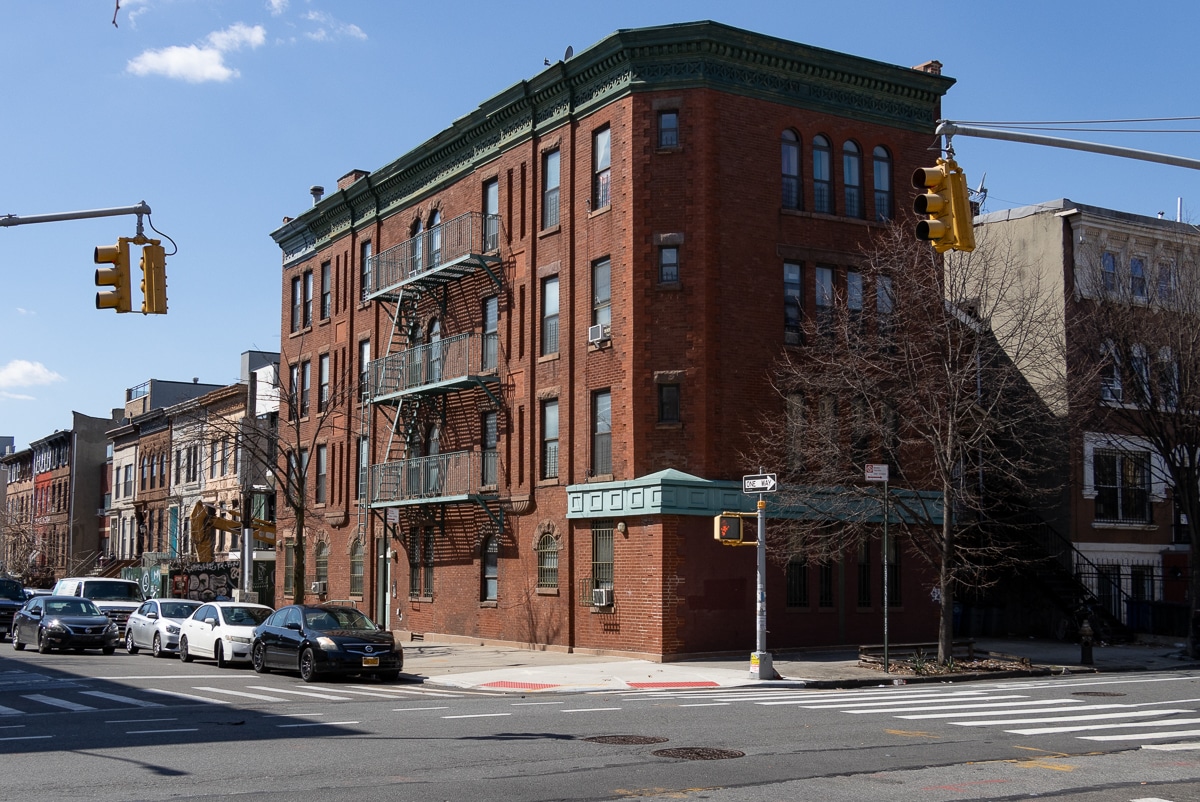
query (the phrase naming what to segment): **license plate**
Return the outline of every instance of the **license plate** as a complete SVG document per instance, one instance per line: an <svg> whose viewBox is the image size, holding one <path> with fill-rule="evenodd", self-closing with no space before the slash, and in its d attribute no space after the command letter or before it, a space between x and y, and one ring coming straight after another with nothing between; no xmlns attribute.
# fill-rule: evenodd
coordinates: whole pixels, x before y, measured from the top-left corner
<svg viewBox="0 0 1200 802"><path fill-rule="evenodd" d="M379 657L363 657L362 665L365 667L377 667L379 664Z"/></svg>

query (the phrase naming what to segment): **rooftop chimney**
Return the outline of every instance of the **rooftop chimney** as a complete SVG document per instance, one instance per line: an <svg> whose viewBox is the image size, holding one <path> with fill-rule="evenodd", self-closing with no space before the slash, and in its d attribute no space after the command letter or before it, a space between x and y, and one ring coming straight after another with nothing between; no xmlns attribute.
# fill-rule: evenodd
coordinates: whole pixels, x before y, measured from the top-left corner
<svg viewBox="0 0 1200 802"><path fill-rule="evenodd" d="M314 206L320 202L324 193L324 186L316 185L311 186L309 191L313 198L313 204Z"/></svg>

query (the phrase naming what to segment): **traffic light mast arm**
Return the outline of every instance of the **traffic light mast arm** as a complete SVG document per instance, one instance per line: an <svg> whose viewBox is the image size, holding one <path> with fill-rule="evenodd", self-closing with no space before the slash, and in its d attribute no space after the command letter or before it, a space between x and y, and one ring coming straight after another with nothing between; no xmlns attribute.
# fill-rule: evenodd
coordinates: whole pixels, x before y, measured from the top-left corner
<svg viewBox="0 0 1200 802"><path fill-rule="evenodd" d="M0 216L0 227L8 227L27 224L64 221L126 215L138 215L138 236L142 236L142 215L151 215L151 208L143 201L136 205L131 206L27 216L7 215Z"/></svg>
<svg viewBox="0 0 1200 802"><path fill-rule="evenodd" d="M949 151L951 136L958 135L1017 142L1091 152L1200 170L1200 160L1183 157L1104 144L1021 132L982 128L960 125L951 121L941 120L935 131L936 136L945 136Z"/></svg>

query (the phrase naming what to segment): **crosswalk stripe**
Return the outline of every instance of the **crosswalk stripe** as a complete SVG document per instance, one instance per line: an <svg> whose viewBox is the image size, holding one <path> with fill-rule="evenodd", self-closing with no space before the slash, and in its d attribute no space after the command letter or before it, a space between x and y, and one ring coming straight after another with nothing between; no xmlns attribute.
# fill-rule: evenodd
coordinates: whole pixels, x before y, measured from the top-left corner
<svg viewBox="0 0 1200 802"><path fill-rule="evenodd" d="M0 715L18 715L22 714L22 711L17 709L1 706L0 707Z"/></svg>
<svg viewBox="0 0 1200 802"><path fill-rule="evenodd" d="M266 701L281 702L286 700L283 698L231 690L226 690L208 686L196 686L194 690L204 691L213 693L224 694Z"/></svg>
<svg viewBox="0 0 1200 802"><path fill-rule="evenodd" d="M222 704L231 704L230 700L200 696L177 691L163 689L149 688L149 692L185 699L209 703Z"/></svg>
<svg viewBox="0 0 1200 802"><path fill-rule="evenodd" d="M29 695L23 695L22 698L77 712L88 711L95 711L97 708L63 699L48 696L41 694L33 694Z"/></svg>
<svg viewBox="0 0 1200 802"><path fill-rule="evenodd" d="M923 719L954 718L972 716L998 716L1018 714L1053 713L1117 709L1129 709L1130 705L1112 704L1102 704L1100 705L1080 705L1072 706L1068 710L1061 707L1048 707L1020 710L1004 709L989 712L985 710L944 713L931 713L897 716L898 718L913 719ZM1042 704L1054 704L1054 701L1047 701Z"/></svg>
<svg viewBox="0 0 1200 802"><path fill-rule="evenodd" d="M1084 731L1092 731L1108 729L1126 729L1146 726L1146 722L1139 721L1137 722L1127 722L1115 724L1094 724L1020 729L1008 730L1008 733L1026 735L1049 734ZM1161 722L1165 725L1175 726L1182 725L1200 724L1200 718L1190 718L1188 719L1175 719L1168 722Z"/></svg>
<svg viewBox="0 0 1200 802"><path fill-rule="evenodd" d="M1161 716L1171 714L1195 712L1187 709L1171 709L1158 711L1139 711L1117 712L1080 716L1062 716L1046 718L999 720L983 720L951 723L961 726L1005 726L1027 724L1047 723L1112 719L1113 718L1127 718Z"/></svg>
<svg viewBox="0 0 1200 802"><path fill-rule="evenodd" d="M825 698L807 697L794 697L781 700L763 701L757 703L765 706L788 705L811 706L815 708L818 704L828 708L877 705L885 702L893 704L919 704L936 701L976 700L990 698L976 693L960 693L938 694L934 693L897 695L883 694L845 695ZM1011 695L991 698L1028 698L1024 695Z"/></svg>
<svg viewBox="0 0 1200 802"><path fill-rule="evenodd" d="M334 695L333 694L285 689L266 686L246 686L255 690L262 690L274 693L282 693L314 698L329 700L346 701L351 699L351 697Z"/></svg>
<svg viewBox="0 0 1200 802"><path fill-rule="evenodd" d="M1057 699L1055 700L1036 700L993 702L981 702L966 704L948 704L934 705L922 707L884 708L873 707L868 709L855 709L851 710L840 707L844 712L855 714L880 713L901 713L923 712L945 710L967 710L983 708L1001 708L1030 707L1040 705L1056 705L1079 706L1079 710L1085 708L1079 700L1071 699Z"/></svg>
<svg viewBox="0 0 1200 802"><path fill-rule="evenodd" d="M938 709L946 709L956 706L965 706L969 702L985 705L1004 703L996 700L1029 699L1028 695L1018 695L1014 694L991 697L979 697L961 698L935 697L915 699L893 700L873 700L865 702L839 703L824 703L814 705L801 702L803 706L812 709L841 709L851 712L850 708L879 708L885 702L892 705L903 706L896 709L913 709L909 706L920 705L927 705L931 703L940 703Z"/></svg>
<svg viewBox="0 0 1200 802"><path fill-rule="evenodd" d="M160 703L99 691L81 691L82 694L130 704L137 707L161 707Z"/></svg>
<svg viewBox="0 0 1200 802"><path fill-rule="evenodd" d="M1147 744L1142 746L1142 749L1162 751L1191 751L1200 750L1200 742L1187 742L1176 744Z"/></svg>
<svg viewBox="0 0 1200 802"><path fill-rule="evenodd" d="M1080 736L1082 740L1103 741L1109 741L1143 739L1173 738L1182 737L1193 737L1200 736L1200 730L1185 730L1174 732L1150 732L1127 734L1123 734L1088 736Z"/></svg>

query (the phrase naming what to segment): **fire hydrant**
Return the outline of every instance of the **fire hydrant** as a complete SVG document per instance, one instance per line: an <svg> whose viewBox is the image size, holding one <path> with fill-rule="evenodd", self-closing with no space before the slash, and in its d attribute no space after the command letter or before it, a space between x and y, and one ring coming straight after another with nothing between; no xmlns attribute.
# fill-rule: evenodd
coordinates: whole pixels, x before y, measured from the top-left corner
<svg viewBox="0 0 1200 802"><path fill-rule="evenodd" d="M1093 639L1094 633L1088 621L1085 619L1079 629L1081 649L1081 657L1080 661L1082 665L1093 665Z"/></svg>

